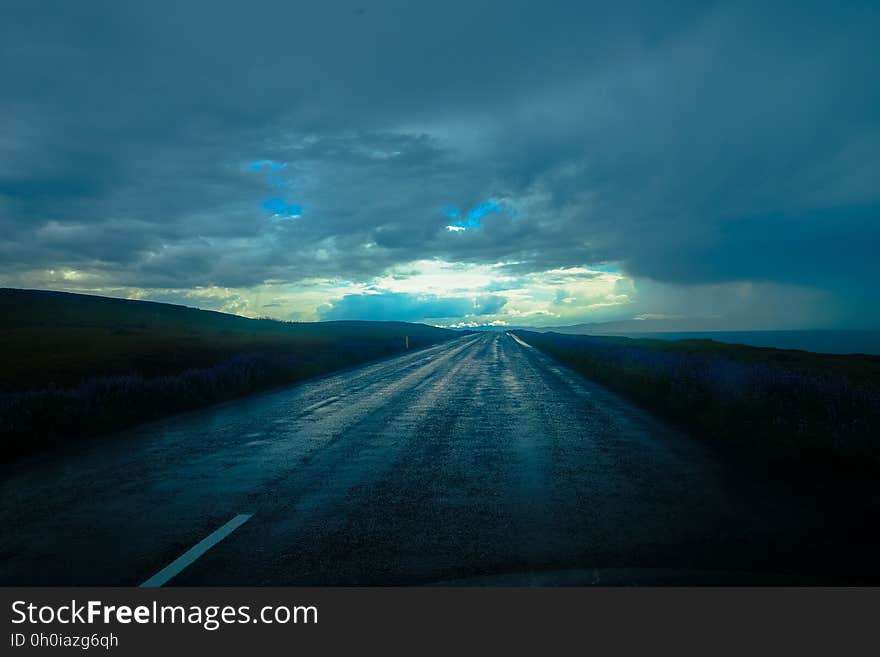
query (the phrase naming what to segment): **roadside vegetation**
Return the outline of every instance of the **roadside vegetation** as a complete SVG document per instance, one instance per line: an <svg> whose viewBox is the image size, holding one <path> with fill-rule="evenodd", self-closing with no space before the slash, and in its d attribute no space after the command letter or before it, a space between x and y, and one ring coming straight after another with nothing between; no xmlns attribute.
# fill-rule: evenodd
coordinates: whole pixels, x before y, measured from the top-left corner
<svg viewBox="0 0 880 657"><path fill-rule="evenodd" d="M420 324L393 322L344 322L298 323L254 319L174 305L52 292L0 289L0 433L4 459L98 433L120 429L140 422L234 398L404 352L408 337L410 349L418 349L461 334Z"/></svg>
<svg viewBox="0 0 880 657"><path fill-rule="evenodd" d="M880 357L867 355L836 355L725 344L707 340L671 341L516 331L517 336L541 351L697 435L749 458L796 475L823 478L862 473L874 478L880 468Z"/></svg>

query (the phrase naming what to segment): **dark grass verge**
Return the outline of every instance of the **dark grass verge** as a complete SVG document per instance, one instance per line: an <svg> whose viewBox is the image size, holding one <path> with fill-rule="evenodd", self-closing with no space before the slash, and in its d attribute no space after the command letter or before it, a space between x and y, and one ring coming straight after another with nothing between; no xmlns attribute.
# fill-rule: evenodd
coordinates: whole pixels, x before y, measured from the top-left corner
<svg viewBox="0 0 880 657"><path fill-rule="evenodd" d="M177 374L149 377L136 374L88 379L72 388L55 388L0 394L0 435L4 436L2 457L6 460L66 443L72 440L126 428L154 419L219 403L280 386L293 384L312 377L333 372L401 352L375 345L373 349L360 351L357 357L336 357L332 354L315 354L307 360L270 353L243 354L211 367L185 370Z"/></svg>
<svg viewBox="0 0 880 657"><path fill-rule="evenodd" d="M724 344L707 340L671 341L516 331L520 338L560 362L626 396L647 409L686 429L693 435L800 482L843 482L859 486L871 485L880 473L880 357L859 355L837 356Z"/></svg>
<svg viewBox="0 0 880 657"><path fill-rule="evenodd" d="M170 305L70 294L0 289L0 460L8 460L98 434L118 430L177 413L188 411L399 354L421 348L462 335L456 332L423 325L394 322L352 322L296 323L252 319Z"/></svg>

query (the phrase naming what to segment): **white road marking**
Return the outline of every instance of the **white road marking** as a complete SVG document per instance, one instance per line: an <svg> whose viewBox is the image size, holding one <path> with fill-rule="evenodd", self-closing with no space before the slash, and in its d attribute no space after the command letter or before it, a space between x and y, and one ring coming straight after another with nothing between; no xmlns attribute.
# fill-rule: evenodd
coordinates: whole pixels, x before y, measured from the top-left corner
<svg viewBox="0 0 880 657"><path fill-rule="evenodd" d="M330 404L334 403L341 398L338 396L333 396L326 399L320 401L304 408L302 410L299 414L303 415L308 413L319 409Z"/></svg>
<svg viewBox="0 0 880 657"><path fill-rule="evenodd" d="M194 562L206 552L250 519L253 514L239 514L209 535L161 570L141 584L140 587L160 587L178 574Z"/></svg>
<svg viewBox="0 0 880 657"><path fill-rule="evenodd" d="M522 346L530 349L534 349L535 348L531 345L530 345L522 340L517 336L511 333L507 333L507 335L514 339L514 341L515 341Z"/></svg>

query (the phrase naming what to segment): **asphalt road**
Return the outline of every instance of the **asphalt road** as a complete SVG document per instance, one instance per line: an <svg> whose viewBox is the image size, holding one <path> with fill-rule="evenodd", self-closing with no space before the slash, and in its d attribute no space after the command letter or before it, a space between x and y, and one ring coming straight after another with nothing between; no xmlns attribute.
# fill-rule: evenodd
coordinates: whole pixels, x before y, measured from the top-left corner
<svg viewBox="0 0 880 657"><path fill-rule="evenodd" d="M803 501L682 435L612 393L561 366L507 333L468 335L437 346L295 386L168 419L6 466L0 492L0 585L141 585L234 518L237 525L218 543L200 548L176 565L166 585L564 584L821 582L836 577L821 518Z"/></svg>

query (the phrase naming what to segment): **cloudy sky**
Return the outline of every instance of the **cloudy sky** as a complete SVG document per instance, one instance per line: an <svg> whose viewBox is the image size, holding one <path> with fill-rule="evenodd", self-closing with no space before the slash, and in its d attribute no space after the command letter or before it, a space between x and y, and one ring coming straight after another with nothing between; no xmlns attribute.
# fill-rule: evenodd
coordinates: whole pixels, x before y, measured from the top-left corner
<svg viewBox="0 0 880 657"><path fill-rule="evenodd" d="M879 327L880 89L878 78L880 7L876 2L678 2L382 1L143 3L5 0L0 21L0 285L85 292L164 301L280 319L395 319L445 325L556 325L636 319L667 320L677 328L770 328Z"/></svg>

